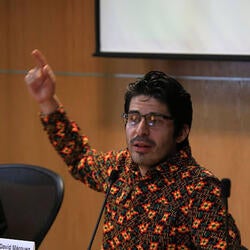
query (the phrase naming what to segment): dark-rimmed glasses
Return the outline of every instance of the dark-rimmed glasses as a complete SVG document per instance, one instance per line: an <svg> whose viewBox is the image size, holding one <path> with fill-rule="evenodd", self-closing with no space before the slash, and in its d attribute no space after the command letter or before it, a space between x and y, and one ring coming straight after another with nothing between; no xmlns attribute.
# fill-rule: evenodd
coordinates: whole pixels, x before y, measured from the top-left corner
<svg viewBox="0 0 250 250"><path fill-rule="evenodd" d="M131 111L127 113L123 113L122 116L126 125L132 126L132 127L137 125L141 122L142 118L144 118L148 127L161 127L165 124L165 120L173 120L173 117L171 116L166 115L158 113L153 112L143 115L139 112L137 111Z"/></svg>

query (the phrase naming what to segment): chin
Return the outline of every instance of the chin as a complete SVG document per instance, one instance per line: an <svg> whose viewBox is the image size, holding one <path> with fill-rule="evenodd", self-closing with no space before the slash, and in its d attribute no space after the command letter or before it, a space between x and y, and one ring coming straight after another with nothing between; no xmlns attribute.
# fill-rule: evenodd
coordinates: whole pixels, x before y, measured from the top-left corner
<svg viewBox="0 0 250 250"><path fill-rule="evenodd" d="M141 154L136 153L132 154L132 160L137 164L141 166L150 167L155 165L156 163L156 161L152 161L152 159L142 154Z"/></svg>

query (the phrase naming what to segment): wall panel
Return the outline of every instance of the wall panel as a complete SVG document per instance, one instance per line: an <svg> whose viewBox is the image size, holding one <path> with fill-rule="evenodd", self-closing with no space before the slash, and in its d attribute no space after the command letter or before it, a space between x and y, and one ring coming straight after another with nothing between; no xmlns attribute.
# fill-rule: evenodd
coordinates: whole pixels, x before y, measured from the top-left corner
<svg viewBox="0 0 250 250"><path fill-rule="evenodd" d="M67 109L70 118L76 120L84 133L88 134L91 144L97 149L103 151L125 147L125 137L120 115L123 110L123 94L128 82L150 70L162 70L178 78L192 95L194 110L194 118L192 131L190 137L194 155L200 163L210 169L220 178L229 177L232 181L232 189L228 208L233 214L241 231L244 245L250 246L248 223L249 219L250 199L248 195L250 174L249 168L250 128L249 100L250 82L249 62L190 61L146 59L97 58L92 56L94 49L94 0L56 0L52 1L12 0L1 0L0 5L0 32L1 36L0 43L0 115L1 119L0 128L1 143L0 148L0 162L23 162L45 166L61 174L65 181L65 197L62 207L56 220L40 249L82 249L87 247L103 200L103 196L85 188L68 174L65 165L49 144L46 136L41 127L38 117L38 107L28 94L23 79L26 71L34 65L30 53L35 48L39 48L44 52L57 75L57 94ZM93 249L98 249L101 239L101 230L100 228Z"/></svg>

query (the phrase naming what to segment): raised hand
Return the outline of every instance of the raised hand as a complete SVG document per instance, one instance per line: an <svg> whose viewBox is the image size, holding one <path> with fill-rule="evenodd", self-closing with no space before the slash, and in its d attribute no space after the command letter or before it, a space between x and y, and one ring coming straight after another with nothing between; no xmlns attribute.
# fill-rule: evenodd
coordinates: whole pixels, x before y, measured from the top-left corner
<svg viewBox="0 0 250 250"><path fill-rule="evenodd" d="M29 92L33 98L37 101L40 106L42 112L45 113L49 113L53 112L57 108L59 104L55 95L55 76L52 70L48 64L47 63L46 59L42 53L38 50L37 49L32 52L32 54L36 62L36 66L28 72L26 76L25 77L25 81L27 85Z"/></svg>

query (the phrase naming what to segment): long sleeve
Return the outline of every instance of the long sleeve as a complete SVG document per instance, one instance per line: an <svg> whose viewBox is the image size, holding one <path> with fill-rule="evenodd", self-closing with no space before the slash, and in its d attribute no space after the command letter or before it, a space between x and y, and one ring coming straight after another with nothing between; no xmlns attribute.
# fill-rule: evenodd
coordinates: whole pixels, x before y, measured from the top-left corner
<svg viewBox="0 0 250 250"><path fill-rule="evenodd" d="M70 172L74 178L83 182L91 188L104 193L106 189L106 180L112 170L115 166L117 161L115 152L101 153L97 154L95 150L90 147L87 136L83 135L80 135L80 129L74 121L69 120L63 107L59 107L55 112L49 115L41 115L41 121L52 145L67 165Z"/></svg>

